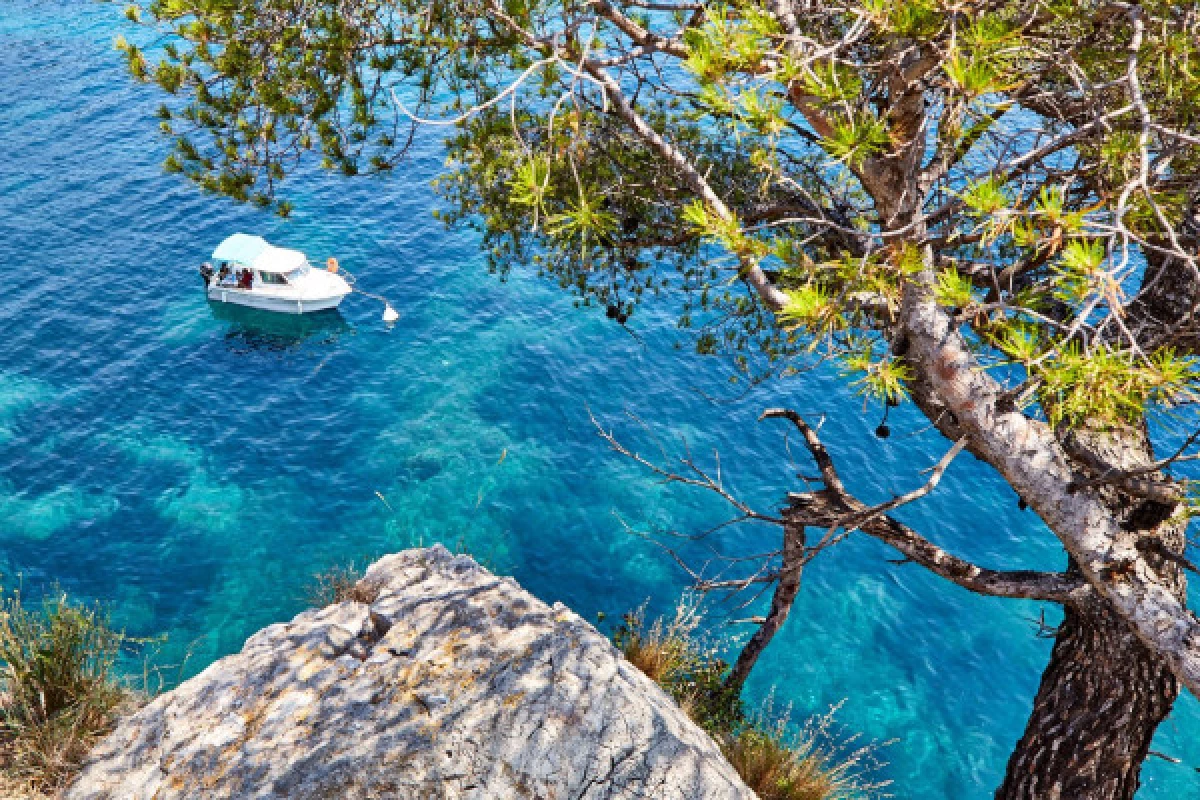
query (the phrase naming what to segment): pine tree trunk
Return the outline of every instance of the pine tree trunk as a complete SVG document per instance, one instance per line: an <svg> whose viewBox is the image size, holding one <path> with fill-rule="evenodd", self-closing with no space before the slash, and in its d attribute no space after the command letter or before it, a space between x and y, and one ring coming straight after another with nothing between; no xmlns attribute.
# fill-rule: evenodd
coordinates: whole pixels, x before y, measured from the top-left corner
<svg viewBox="0 0 1200 800"><path fill-rule="evenodd" d="M1120 619L1098 601L1091 608L1065 608L1065 616L1037 694L1026 730L1011 756L1004 781L996 795L997 800L1132 800L1139 785L1140 771L1156 729L1170 711L1181 687L1163 659L1152 654Z"/></svg>
<svg viewBox="0 0 1200 800"><path fill-rule="evenodd" d="M1149 650L1096 592L1092 597L1064 606L1064 620L1057 633L1049 664L1044 672L1025 733L1011 755L1003 783L996 793L997 800L1132 800L1139 786L1141 767L1157 727L1170 712L1181 686L1164 658ZM1174 518L1175 505L1132 497L1112 488L1107 500L1125 535L1132 537L1144 563L1139 568L1149 569L1182 600L1187 596L1186 579L1178 560L1186 548L1186 524ZM1129 470L1154 462L1145 423L1122 429L1073 430L1063 441L1069 451L1085 463L1096 460ZM1067 572L1078 573L1078 567L1071 561Z"/></svg>

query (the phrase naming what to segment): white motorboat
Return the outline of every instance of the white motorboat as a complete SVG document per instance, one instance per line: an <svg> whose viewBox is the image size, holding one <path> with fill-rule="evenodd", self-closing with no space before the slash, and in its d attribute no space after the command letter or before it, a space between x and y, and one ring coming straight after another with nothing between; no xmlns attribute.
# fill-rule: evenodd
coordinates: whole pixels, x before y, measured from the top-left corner
<svg viewBox="0 0 1200 800"><path fill-rule="evenodd" d="M212 254L212 263L201 267L208 298L214 301L291 314L303 314L336 308L345 296L353 291L351 282L339 272L336 260L331 258L327 269L312 266L303 252L271 245L260 237L236 232L223 241Z"/></svg>

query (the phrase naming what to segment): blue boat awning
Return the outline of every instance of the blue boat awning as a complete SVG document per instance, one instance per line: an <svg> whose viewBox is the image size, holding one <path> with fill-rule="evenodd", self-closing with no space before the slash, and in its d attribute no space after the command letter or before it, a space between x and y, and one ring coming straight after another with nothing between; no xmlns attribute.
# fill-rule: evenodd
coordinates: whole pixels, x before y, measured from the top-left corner
<svg viewBox="0 0 1200 800"><path fill-rule="evenodd" d="M217 261L229 261L248 266L252 265L256 258L271 246L262 237L240 233L235 233L224 240L213 253L212 258Z"/></svg>

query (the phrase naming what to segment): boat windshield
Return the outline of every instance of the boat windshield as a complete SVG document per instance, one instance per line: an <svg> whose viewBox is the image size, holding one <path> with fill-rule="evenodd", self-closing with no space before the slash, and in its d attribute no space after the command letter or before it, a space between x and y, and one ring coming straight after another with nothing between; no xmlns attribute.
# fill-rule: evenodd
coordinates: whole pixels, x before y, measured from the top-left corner
<svg viewBox="0 0 1200 800"><path fill-rule="evenodd" d="M311 269L307 263L288 273L287 274L287 278L289 282L295 282L297 279L302 278L308 274Z"/></svg>

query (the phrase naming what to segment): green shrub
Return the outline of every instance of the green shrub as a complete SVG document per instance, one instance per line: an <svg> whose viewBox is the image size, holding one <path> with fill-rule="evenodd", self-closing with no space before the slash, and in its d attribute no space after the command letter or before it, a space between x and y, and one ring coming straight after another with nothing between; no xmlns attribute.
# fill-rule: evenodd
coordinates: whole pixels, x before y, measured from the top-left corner
<svg viewBox="0 0 1200 800"><path fill-rule="evenodd" d="M110 627L108 617L98 608L71 604L62 593L53 594L34 610L26 608L18 590L0 600L0 770L6 791L53 792L65 786L92 745L113 728L118 711L135 696L116 678L116 662L126 637Z"/></svg>

